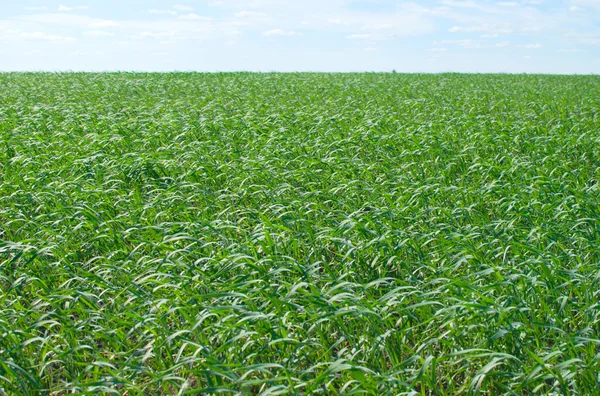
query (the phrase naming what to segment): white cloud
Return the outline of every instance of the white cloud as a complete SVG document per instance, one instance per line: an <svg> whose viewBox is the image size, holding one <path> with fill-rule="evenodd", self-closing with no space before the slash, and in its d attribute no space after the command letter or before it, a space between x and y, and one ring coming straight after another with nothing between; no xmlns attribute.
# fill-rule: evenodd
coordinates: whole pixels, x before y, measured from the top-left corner
<svg viewBox="0 0 600 396"><path fill-rule="evenodd" d="M576 31L569 31L562 34L570 42L575 44L600 45L600 33L584 33Z"/></svg>
<svg viewBox="0 0 600 396"><path fill-rule="evenodd" d="M345 37L348 39L357 40L372 40L377 41L386 40L390 40L400 37L395 34L391 33L386 34L376 33L358 33L354 34L351 34Z"/></svg>
<svg viewBox="0 0 600 396"><path fill-rule="evenodd" d="M137 15L124 15L117 20L94 18L86 12L56 12L59 2L71 10L77 4L93 4L80 0L62 0L56 3L42 1L21 3L21 11L25 5L49 5L50 12L25 12L4 18L23 32L46 32L53 35L73 36L78 43L62 45L88 51L101 41L129 41L132 50L150 54L163 48L161 43L178 42L170 51L174 54L187 50L188 40L203 40L201 51L218 51L237 35L246 37L245 41L263 35L263 41L289 40L292 50L298 47L298 57L311 46L324 53L332 50L336 40L342 51L365 58L367 48L379 48L382 58L401 58L401 53L387 54L381 44L386 40L399 40L405 37L420 36L428 42L419 50L409 50L407 56L434 57L437 53L457 61L464 55L466 60L481 48L514 57L520 60L524 54L553 54L560 61L559 47L589 49L590 57L598 47L582 45L600 43L600 36L575 38L562 35L570 29L579 34L596 33L593 9L588 5L568 0L561 0L561 6L547 0L548 7L527 6L539 2L535 0L436 0L426 3L413 0L308 0L296 3L278 0L220 0L212 13L200 7L200 3L187 0L147 3L139 9ZM367 3L378 1L395 6L386 9L351 7L346 6L352 1ZM302 31L306 37L309 31L327 39L317 43L296 38ZM583 8L586 12L575 14L566 12L570 6ZM445 39L471 39L442 42L431 46L432 41ZM250 50L242 43L238 38L239 50ZM537 42L544 44L543 51L534 49ZM520 44L533 45L532 49L519 49ZM49 43L27 43L27 45L41 47ZM267 46L262 51L269 54L273 49ZM4 27L0 22L0 37ZM28 17L40 17L35 20Z"/></svg>
<svg viewBox="0 0 600 396"><path fill-rule="evenodd" d="M4 30L12 28L24 32L42 31L57 35L72 36L76 38L82 50L86 50L95 44L92 40L119 38L122 41L129 41L136 44L131 44L132 49L142 50L150 52L165 42L180 42L188 40L215 40L222 39L223 41L231 37L228 33L237 28L227 22L231 20L204 22L191 20L187 21L169 17L165 18L149 18L126 19L115 21L68 13L47 13L41 14L35 13L30 15L24 15L14 20L0 21L0 40L15 41L24 39L19 37L6 37ZM243 26L237 29L242 33L255 28ZM116 34L111 38L109 34ZM258 31L266 30L270 27Z"/></svg>
<svg viewBox="0 0 600 396"><path fill-rule="evenodd" d="M463 1L457 0L442 0L438 2L443 6L454 8L463 8L480 11L480 12L493 14L498 13L501 11L496 7L484 4L485 3L468 0ZM447 9L445 13L449 15L453 13ZM461 15L454 14L455 17L461 17ZM513 3L511 2L499 2L502 3ZM503 4L496 4L501 6Z"/></svg>
<svg viewBox="0 0 600 396"><path fill-rule="evenodd" d="M84 34L85 36L94 37L110 37L115 35L114 33L108 32L101 30L92 30L88 31L85 31Z"/></svg>
<svg viewBox="0 0 600 396"><path fill-rule="evenodd" d="M294 6L292 2L277 0L228 0L223 2L223 4L231 8L246 9L251 8L253 9L276 8L279 6L283 8L290 8ZM306 4L302 3L303 4L298 4L302 7L306 7ZM306 0L309 2L312 0Z"/></svg>
<svg viewBox="0 0 600 396"><path fill-rule="evenodd" d="M73 54L80 56L102 56L106 54L102 51L77 51Z"/></svg>
<svg viewBox="0 0 600 396"><path fill-rule="evenodd" d="M149 15L150 14L161 15L176 15L177 13L176 11L170 10L165 10L152 9L148 10Z"/></svg>
<svg viewBox="0 0 600 396"><path fill-rule="evenodd" d="M575 4L580 6L593 8L600 9L600 1L598 0L571 0L571 3Z"/></svg>
<svg viewBox="0 0 600 396"><path fill-rule="evenodd" d="M439 3L446 6L456 7L465 8L478 8L478 6L476 2L472 1L466 1L446 0L441 0Z"/></svg>
<svg viewBox="0 0 600 396"><path fill-rule="evenodd" d="M175 32L160 32L144 31L133 37L131 38L138 38L145 39L143 38L162 39L173 38L177 37Z"/></svg>
<svg viewBox="0 0 600 396"><path fill-rule="evenodd" d="M75 6L71 6L59 5L58 7L58 11L64 12L68 12L76 10L84 10L89 9L89 7L84 5Z"/></svg>
<svg viewBox="0 0 600 396"><path fill-rule="evenodd" d="M263 12L247 11L240 11L235 14L236 17L241 18L256 18L265 17L268 15L267 14Z"/></svg>
<svg viewBox="0 0 600 396"><path fill-rule="evenodd" d="M44 33L46 32L32 32L30 33L20 33L19 36L24 39L29 40L34 40L55 41L71 41L76 40L72 37L59 35Z"/></svg>
<svg viewBox="0 0 600 396"><path fill-rule="evenodd" d="M348 26L352 23L346 20L342 20L337 18L331 18L327 20L327 24L336 25Z"/></svg>
<svg viewBox="0 0 600 396"><path fill-rule="evenodd" d="M569 7L569 12L580 12L584 11L584 9L578 6L574 5Z"/></svg>
<svg viewBox="0 0 600 396"><path fill-rule="evenodd" d="M130 36L131 39L136 40L157 40L159 44L172 44L180 40L189 39L190 37L173 32L155 31L146 31Z"/></svg>
<svg viewBox="0 0 600 396"><path fill-rule="evenodd" d="M193 11L194 9L194 8L189 6L183 5L175 5L174 8L175 10L180 11Z"/></svg>
<svg viewBox="0 0 600 396"><path fill-rule="evenodd" d="M579 49L573 48L571 49L558 49L557 52L562 53L578 53L585 52Z"/></svg>
<svg viewBox="0 0 600 396"><path fill-rule="evenodd" d="M201 16L197 14L193 13L188 14L182 15L181 15L177 18L181 20L202 21L211 21L212 19L211 17Z"/></svg>
<svg viewBox="0 0 600 396"><path fill-rule="evenodd" d="M543 47L542 44L538 43L533 44L519 45L520 48L535 49L539 49Z"/></svg>
<svg viewBox="0 0 600 396"><path fill-rule="evenodd" d="M452 26L448 31L452 33L461 32L475 32L480 31L482 30L478 27L472 27L456 26Z"/></svg>
<svg viewBox="0 0 600 396"><path fill-rule="evenodd" d="M600 45L600 38L583 38L582 40L581 38L581 43L585 44L594 45Z"/></svg>
<svg viewBox="0 0 600 396"><path fill-rule="evenodd" d="M484 43L482 41L467 39L463 39L465 40L445 40L435 41L434 40L433 45L457 45L462 47L471 49L482 48L484 47Z"/></svg>
<svg viewBox="0 0 600 396"><path fill-rule="evenodd" d="M457 32L466 33L485 32L491 34L509 34L513 32L511 25L508 22L502 25L498 24L492 25L466 26L452 26L449 30L449 32L454 33L459 33Z"/></svg>
<svg viewBox="0 0 600 396"><path fill-rule="evenodd" d="M44 54L42 51L38 50L29 50L31 51L27 51L23 52L24 55L29 56L33 56L37 57L45 55Z"/></svg>
<svg viewBox="0 0 600 396"><path fill-rule="evenodd" d="M391 23L376 23L374 24L367 24L362 26L360 30L371 30L369 31L376 30L374 31L383 30L388 30L393 28L395 26Z"/></svg>
<svg viewBox="0 0 600 396"><path fill-rule="evenodd" d="M380 40L421 35L431 33L435 30L435 19L426 9L413 3L401 3L395 11L373 12L338 10L332 9L313 17L308 17L304 14L298 15L298 20L308 19L312 29L330 33L343 34L348 38L358 39L365 38ZM344 0L332 0L326 4L335 4L340 3ZM295 12L301 13L302 9Z"/></svg>
<svg viewBox="0 0 600 396"><path fill-rule="evenodd" d="M115 21L111 20L100 20L98 21L92 22L87 26L94 27L116 27L120 25Z"/></svg>
<svg viewBox="0 0 600 396"><path fill-rule="evenodd" d="M41 6L37 7L25 7L25 10L30 11L43 11L48 10L48 7L44 6Z"/></svg>
<svg viewBox="0 0 600 396"><path fill-rule="evenodd" d="M267 37L274 36L298 36L302 34L291 30L287 31L280 29L273 29L271 30L265 31L261 34L264 36L269 36Z"/></svg>
<svg viewBox="0 0 600 396"><path fill-rule="evenodd" d="M373 39L375 36L372 34L352 34L346 37L349 39Z"/></svg>
<svg viewBox="0 0 600 396"><path fill-rule="evenodd" d="M196 20L179 20L175 17L151 19L140 17L136 19L130 19L115 21L68 13L36 14L25 15L14 21L7 22L9 27L14 27L23 31L46 31L56 34L65 34L66 29L78 31L75 33L69 33L69 35L82 35L81 42L85 42L83 38L92 39L84 32L97 30L116 33L118 28L118 36L122 37L121 41L138 42L145 39L146 50L153 51L152 46L164 41L205 40L225 39L231 37L230 32L235 30L243 33L257 28L245 25L237 26L232 24L231 18L209 22L204 22ZM2 20L0 20L0 36L2 36ZM265 26L259 32L272 28ZM298 30L294 29L285 27L289 30Z"/></svg>
<svg viewBox="0 0 600 396"><path fill-rule="evenodd" d="M33 14L21 16L19 19L19 23L31 30L37 30L44 26L53 25L57 28L63 28L70 27L87 29L88 28L101 28L121 26L116 21L106 20L97 18L93 18L85 15L81 15L65 13L45 13L43 14Z"/></svg>

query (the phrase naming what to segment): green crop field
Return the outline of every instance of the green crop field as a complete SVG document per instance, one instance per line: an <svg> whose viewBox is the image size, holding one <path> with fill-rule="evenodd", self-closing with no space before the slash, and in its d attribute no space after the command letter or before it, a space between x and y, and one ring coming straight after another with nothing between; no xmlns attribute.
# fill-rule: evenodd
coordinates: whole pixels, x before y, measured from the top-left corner
<svg viewBox="0 0 600 396"><path fill-rule="evenodd" d="M221 393L278 394L596 394L600 388L600 82L599 76L361 74L139 73L83 74L0 74L0 394L45 395L112 393L129 395Z"/></svg>

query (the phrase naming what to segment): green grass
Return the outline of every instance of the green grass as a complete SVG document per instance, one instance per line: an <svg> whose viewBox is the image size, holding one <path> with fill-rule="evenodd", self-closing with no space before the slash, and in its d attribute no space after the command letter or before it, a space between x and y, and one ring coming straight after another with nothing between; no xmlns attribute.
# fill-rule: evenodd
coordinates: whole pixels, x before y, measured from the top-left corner
<svg viewBox="0 0 600 396"><path fill-rule="evenodd" d="M220 393L271 394L436 394L596 394L600 380L600 76L336 74L39 74L0 74L0 393L24 395L109 392L127 395Z"/></svg>

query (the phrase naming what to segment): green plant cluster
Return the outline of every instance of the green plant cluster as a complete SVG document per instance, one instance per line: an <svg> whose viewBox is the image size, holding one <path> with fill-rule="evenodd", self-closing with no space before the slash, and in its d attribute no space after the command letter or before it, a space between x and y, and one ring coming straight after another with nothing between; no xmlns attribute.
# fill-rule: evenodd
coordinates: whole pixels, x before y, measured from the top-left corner
<svg viewBox="0 0 600 396"><path fill-rule="evenodd" d="M0 393L27 395L95 394L424 394L596 394L600 381L600 76L362 74L138 73L84 74L0 73Z"/></svg>

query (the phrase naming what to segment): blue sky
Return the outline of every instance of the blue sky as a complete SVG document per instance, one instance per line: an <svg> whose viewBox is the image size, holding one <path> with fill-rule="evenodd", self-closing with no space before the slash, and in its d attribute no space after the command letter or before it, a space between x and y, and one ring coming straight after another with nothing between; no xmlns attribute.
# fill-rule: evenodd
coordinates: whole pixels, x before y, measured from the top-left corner
<svg viewBox="0 0 600 396"><path fill-rule="evenodd" d="M520 0L508 1L458 0L403 1L379 0L102 0L80 1L0 0L0 70L74 70L78 71L131 70L158 71L181 70L216 71L248 70L253 71L371 71L432 72L600 73L600 0Z"/></svg>

